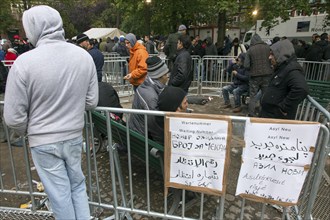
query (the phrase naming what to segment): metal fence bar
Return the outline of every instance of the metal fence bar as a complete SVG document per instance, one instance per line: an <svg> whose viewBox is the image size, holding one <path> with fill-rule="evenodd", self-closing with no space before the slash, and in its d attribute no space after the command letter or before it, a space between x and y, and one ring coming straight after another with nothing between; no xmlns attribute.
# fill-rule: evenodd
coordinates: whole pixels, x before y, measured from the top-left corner
<svg viewBox="0 0 330 220"><path fill-rule="evenodd" d="M303 68L305 73L305 76L306 80L315 80L326 81L330 79L330 62L326 61L322 62L308 61L302 60L298 60L298 61Z"/></svg>
<svg viewBox="0 0 330 220"><path fill-rule="evenodd" d="M32 205L31 210L34 211L36 210L36 206L35 199L33 193L33 187L31 171L30 166L31 168L29 157L29 153L28 148L26 144L25 138L23 135L21 138L22 140L24 152L24 156L25 162L27 166L26 167L26 172L28 180L29 190Z"/></svg>
<svg viewBox="0 0 330 220"><path fill-rule="evenodd" d="M114 162L114 158L113 151L109 149L110 168L110 171L112 183L113 196L114 204L115 219L119 219L118 204L117 196L116 191L117 193L116 186L116 180ZM113 145L111 125L110 119L110 115L106 110L105 115L106 113L106 119L108 136L108 140L111 146Z"/></svg>

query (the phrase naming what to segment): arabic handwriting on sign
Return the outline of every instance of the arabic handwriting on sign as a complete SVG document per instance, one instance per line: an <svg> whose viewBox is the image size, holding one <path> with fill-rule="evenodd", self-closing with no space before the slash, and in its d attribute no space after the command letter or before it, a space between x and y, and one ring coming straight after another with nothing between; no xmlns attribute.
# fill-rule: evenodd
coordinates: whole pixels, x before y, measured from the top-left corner
<svg viewBox="0 0 330 220"><path fill-rule="evenodd" d="M179 156L179 157L175 163L182 164L194 167L203 167L208 168L206 167L214 168L218 167L218 163L213 159L212 158L210 159L199 158L197 159L188 159L182 156Z"/></svg>
<svg viewBox="0 0 330 220"><path fill-rule="evenodd" d="M189 172L182 170L178 170L178 173L173 177L170 178L179 178L190 179L194 179L194 170L188 171Z"/></svg>
<svg viewBox="0 0 330 220"><path fill-rule="evenodd" d="M216 171L212 171L214 172L210 175L207 175L206 171L204 169L204 174L198 173L197 175L198 181L201 181L205 179L212 180L212 179L214 180L218 180L219 178L219 177Z"/></svg>
<svg viewBox="0 0 330 220"><path fill-rule="evenodd" d="M257 158L256 156L255 159L261 160L266 159L270 159L271 161L275 160L273 161L281 161L283 163L293 163L294 161L298 161L299 159L299 154L298 152L294 155L296 156L287 156L289 157L283 156L278 156L274 153L268 155L264 154L259 154ZM305 157L306 159L306 156Z"/></svg>
<svg viewBox="0 0 330 220"><path fill-rule="evenodd" d="M295 146L286 146L286 144L285 143L279 144L275 144L272 142L271 141L262 143L256 143L253 140L250 146L251 147L253 147L258 150L266 149L270 150L275 148L277 150L280 152L285 151L295 151L308 152L308 148L305 146L301 146L302 144L302 142L298 140L298 138L297 137Z"/></svg>

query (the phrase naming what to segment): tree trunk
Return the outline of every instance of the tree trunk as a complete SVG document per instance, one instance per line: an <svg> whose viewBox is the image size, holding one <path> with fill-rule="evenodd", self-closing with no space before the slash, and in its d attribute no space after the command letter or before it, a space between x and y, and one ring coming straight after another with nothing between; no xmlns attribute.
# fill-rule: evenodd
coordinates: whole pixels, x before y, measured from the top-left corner
<svg viewBox="0 0 330 220"><path fill-rule="evenodd" d="M218 14L218 29L217 46L218 48L222 48L224 46L224 42L226 27L226 11L220 11Z"/></svg>

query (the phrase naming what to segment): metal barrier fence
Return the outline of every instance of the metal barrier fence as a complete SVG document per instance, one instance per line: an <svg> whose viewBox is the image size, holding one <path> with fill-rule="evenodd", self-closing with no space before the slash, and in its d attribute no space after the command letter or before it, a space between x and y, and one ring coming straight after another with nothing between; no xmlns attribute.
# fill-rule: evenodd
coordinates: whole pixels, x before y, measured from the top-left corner
<svg viewBox="0 0 330 220"><path fill-rule="evenodd" d="M312 163L320 165L320 169L315 169L310 171L308 175L307 180L303 188L303 192L300 197L300 205L292 208L291 216L295 219L301 219L301 215L306 219L330 219L330 212L325 211L329 209L330 199L330 182L329 173L326 173L325 168L324 170L326 160L330 158L329 150L330 146L329 138L327 142L323 143L328 147L325 150L324 148L325 154L318 152L313 159ZM298 107L296 116L296 120L309 121L319 122L325 126L329 131L330 125L330 113L325 109L311 97L309 95ZM320 140L324 137L321 133ZM320 188L316 188L317 185ZM316 197L318 198L316 201Z"/></svg>
<svg viewBox="0 0 330 220"><path fill-rule="evenodd" d="M324 62L304 61L298 61L301 65L303 68L305 72L305 78L308 80L312 80L329 81L330 79L330 62Z"/></svg>
<svg viewBox="0 0 330 220"><path fill-rule="evenodd" d="M146 131L148 118L149 115L165 116L165 112L109 108L98 107L95 111L105 113L107 129L107 143L108 154L95 155L95 146L97 142L92 116L90 112L85 115L86 125L84 130L86 147L92 151L86 150L83 167L86 177L88 193L92 212L95 217L100 212L115 219L139 219L143 216L168 219L226 219L233 215L240 219L251 218L251 210L258 208L258 203L235 197L228 188L226 195L221 197L210 196L199 193L192 194L188 191L172 191L172 196L164 197L163 177L154 171L149 162L151 160L149 153L148 141L145 142L145 164L131 155L133 144L130 140L129 130L126 126L127 153L120 153L112 135L114 128L112 124L109 112L123 112L128 119L131 114L144 114ZM301 204L291 209L280 207L283 211L279 216L290 219L310 219L318 204L317 193L325 187L321 183L326 157L329 152L329 129L324 125L330 121L329 113L309 97L301 107L297 115L298 119L323 122L319 135L311 167L300 198ZM0 148L8 159L0 162L0 189L1 198L8 198L20 195L28 196L31 201L30 212L50 215L51 212L37 210L46 197L44 193L38 192L33 180L39 180L30 159L29 150L24 141L23 148L14 149L9 140L7 150L3 152L4 146ZM244 117L230 116L233 127L233 139L237 139L237 144L242 141L245 123L248 118ZM264 219L268 214L276 218L273 208L262 202L260 211L256 210L254 218L258 216ZM175 197L179 194L181 198L180 207L175 204ZM10 138L8 128L3 124L6 137ZM323 208L323 216L329 215L327 208ZM24 163L15 154L24 155ZM193 197L194 203L189 203L189 197ZM319 112L317 117L310 116L315 112ZM233 158L241 161L240 154ZM232 170L231 177L239 172ZM6 210L10 210L13 206L7 205ZM148 140L148 133L146 132L144 139ZM229 201L236 204L232 206L228 205ZM317 219L328 219L319 216ZM3 177L10 174L10 178ZM236 185L236 181L229 184ZM0 219L2 210L0 206ZM328 184L325 188L329 190ZM158 154L151 154L157 156Z"/></svg>

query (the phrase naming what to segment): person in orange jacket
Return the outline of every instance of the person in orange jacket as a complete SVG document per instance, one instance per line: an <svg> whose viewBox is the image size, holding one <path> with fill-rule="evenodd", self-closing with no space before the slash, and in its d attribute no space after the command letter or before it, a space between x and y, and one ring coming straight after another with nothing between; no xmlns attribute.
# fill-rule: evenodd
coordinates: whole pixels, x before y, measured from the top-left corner
<svg viewBox="0 0 330 220"><path fill-rule="evenodd" d="M123 78L129 81L135 88L144 82L147 72L147 67L146 60L149 56L149 55L145 47L141 44L137 42L136 37L134 34L130 33L126 35L126 37L125 42L126 46L130 51L129 70L129 74L128 74Z"/></svg>

